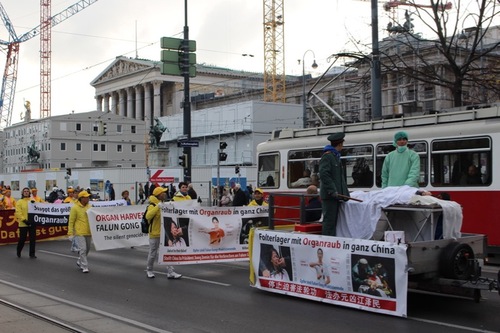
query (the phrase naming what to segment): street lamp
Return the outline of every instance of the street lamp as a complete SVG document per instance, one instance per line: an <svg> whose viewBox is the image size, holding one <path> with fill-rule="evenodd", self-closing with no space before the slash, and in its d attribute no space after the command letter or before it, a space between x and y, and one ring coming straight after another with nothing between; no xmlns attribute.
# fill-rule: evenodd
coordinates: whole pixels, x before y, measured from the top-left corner
<svg viewBox="0 0 500 333"><path fill-rule="evenodd" d="M305 52L302 59L302 91L303 111L303 128L307 128L306 102L307 103L306 97L305 86L305 65L304 60L307 53L310 52L312 53L315 59L315 55L313 51L309 49L309 50L305 51ZM318 66L314 58L313 64L310 66L315 70Z"/></svg>

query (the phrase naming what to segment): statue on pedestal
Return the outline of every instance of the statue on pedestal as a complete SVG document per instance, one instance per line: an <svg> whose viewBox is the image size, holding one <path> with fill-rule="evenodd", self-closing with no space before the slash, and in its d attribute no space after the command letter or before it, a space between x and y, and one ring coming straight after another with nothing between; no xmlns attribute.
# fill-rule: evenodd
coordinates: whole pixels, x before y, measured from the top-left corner
<svg viewBox="0 0 500 333"><path fill-rule="evenodd" d="M159 117L155 117L155 123L156 123L153 127L152 125L149 132L150 138L150 142L151 148L158 148L160 143L161 138L163 134L167 129L163 124L158 118Z"/></svg>
<svg viewBox="0 0 500 333"><path fill-rule="evenodd" d="M28 146L28 162L31 163L37 163L40 156L40 153L36 146L34 140L30 146Z"/></svg>

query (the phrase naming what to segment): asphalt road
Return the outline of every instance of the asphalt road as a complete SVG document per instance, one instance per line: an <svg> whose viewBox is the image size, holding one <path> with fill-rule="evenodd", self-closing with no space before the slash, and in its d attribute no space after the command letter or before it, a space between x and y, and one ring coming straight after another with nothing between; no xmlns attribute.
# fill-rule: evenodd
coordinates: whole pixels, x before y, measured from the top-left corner
<svg viewBox="0 0 500 333"><path fill-rule="evenodd" d="M408 299L408 318L401 318L367 312L260 291L249 286L249 271L247 262L177 266L175 270L185 276L179 280L168 280L164 274L166 267L155 265L156 279L147 279L145 273L146 247L101 251L92 251L89 256L89 274L82 274L76 265L76 255L70 252L70 241L37 242L37 259L28 259L26 247L21 258L17 258L14 245L0 246L0 282L5 281L96 310L103 314L138 322L163 330L174 332L238 332L375 332L500 332L500 294L483 290L481 303L474 303L474 300L424 294L410 293ZM492 277L498 268L485 268L486 274Z"/></svg>

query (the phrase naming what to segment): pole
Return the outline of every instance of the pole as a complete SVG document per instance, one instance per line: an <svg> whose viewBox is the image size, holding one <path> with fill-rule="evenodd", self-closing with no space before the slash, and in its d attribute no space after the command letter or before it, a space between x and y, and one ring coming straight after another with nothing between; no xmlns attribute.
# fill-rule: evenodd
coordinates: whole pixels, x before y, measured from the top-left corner
<svg viewBox="0 0 500 333"><path fill-rule="evenodd" d="M220 154L221 150L219 148L217 151L217 179L216 190L215 192L217 197L215 198L215 202L217 202L217 206L218 206L219 200L222 195L222 192L220 188Z"/></svg>
<svg viewBox="0 0 500 333"><path fill-rule="evenodd" d="M307 122L306 103L305 82L305 71L304 58L303 56L302 65L302 89L303 109L303 128L306 128L307 126Z"/></svg>
<svg viewBox="0 0 500 333"><path fill-rule="evenodd" d="M185 0L185 20L183 46L183 66L184 88L183 118L183 131L188 141L191 139L191 114L190 91L189 68L189 37L188 18L188 14L187 0ZM191 147L186 145L183 150L183 152L187 158L186 164L187 164L184 168L184 182L191 182L191 172L192 160Z"/></svg>
<svg viewBox="0 0 500 333"><path fill-rule="evenodd" d="M378 38L378 15L377 0L371 0L372 24L372 75L371 79L372 97L372 106L371 104L372 118L374 120L381 119L382 112L381 111L381 73L380 58Z"/></svg>
<svg viewBox="0 0 500 333"><path fill-rule="evenodd" d="M304 62L306 54L309 52L313 53L312 54L315 59L315 55L313 51L309 49L304 52L302 60L302 92L303 112L303 128L307 128L307 98L305 88L306 84L305 75L305 66ZM314 59L313 68L317 67L315 60Z"/></svg>

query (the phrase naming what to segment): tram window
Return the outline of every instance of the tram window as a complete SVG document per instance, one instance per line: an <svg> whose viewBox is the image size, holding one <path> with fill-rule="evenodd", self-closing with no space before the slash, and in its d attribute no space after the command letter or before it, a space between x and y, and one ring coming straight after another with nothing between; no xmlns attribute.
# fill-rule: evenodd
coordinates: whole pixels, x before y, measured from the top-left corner
<svg viewBox="0 0 500 333"><path fill-rule="evenodd" d="M347 177L347 183L348 187L372 187L374 182L373 175L374 164L373 159L373 146L369 145L364 146L347 147L342 150L342 159L343 159Z"/></svg>
<svg viewBox="0 0 500 333"><path fill-rule="evenodd" d="M305 188L310 185L314 185L319 186L319 161L323 152L321 148L314 149L295 151L290 151L288 154L288 186L294 188Z"/></svg>
<svg viewBox="0 0 500 333"><path fill-rule="evenodd" d="M491 184L491 173L492 159L491 140L488 136L478 138L467 138L461 139L439 140L432 142L432 148L431 161L432 173L431 182L433 186L487 186Z"/></svg>
<svg viewBox="0 0 500 333"><path fill-rule="evenodd" d="M428 182L428 149L427 142L423 141L417 141L408 143L408 148L413 150L419 155L420 159L420 168L419 187L423 187L427 186ZM377 145L376 168L376 186L381 188L382 184L382 178L381 178L383 163L387 154L396 149L392 143L389 143Z"/></svg>
<svg viewBox="0 0 500 333"><path fill-rule="evenodd" d="M280 164L279 153L272 154L260 155L258 159L258 178L257 182L259 187L274 188L279 187L279 172Z"/></svg>

